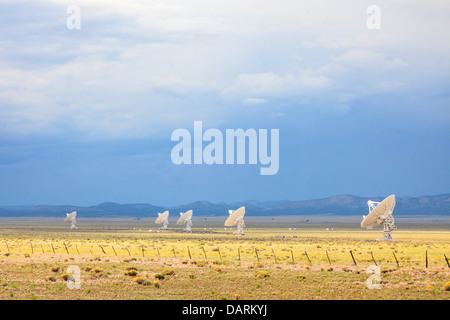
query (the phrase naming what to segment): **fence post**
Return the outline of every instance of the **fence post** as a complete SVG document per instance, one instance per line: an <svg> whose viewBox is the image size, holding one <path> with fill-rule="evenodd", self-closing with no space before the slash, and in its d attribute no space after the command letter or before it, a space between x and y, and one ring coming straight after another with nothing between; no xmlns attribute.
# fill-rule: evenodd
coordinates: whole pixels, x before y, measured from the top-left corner
<svg viewBox="0 0 450 320"><path fill-rule="evenodd" d="M257 248L255 248L255 252L258 262L260 261L259 258L257 251Z"/></svg>
<svg viewBox="0 0 450 320"><path fill-rule="evenodd" d="M221 251L220 253L220 248L218 248L218 251L220 259L222 260Z"/></svg>
<svg viewBox="0 0 450 320"><path fill-rule="evenodd" d="M207 257L204 247L202 247L203 253L204 251L205 260L207 260Z"/></svg>
<svg viewBox="0 0 450 320"><path fill-rule="evenodd" d="M445 259L448 266L450 269L450 264L448 259L444 253L444 255Z"/></svg>
<svg viewBox="0 0 450 320"><path fill-rule="evenodd" d="M99 246L103 252L105 255L106 253L102 246L100 244Z"/></svg>
<svg viewBox="0 0 450 320"><path fill-rule="evenodd" d="M187 247L189 256L189 259L192 259L191 256L190 250L188 245Z"/></svg>
<svg viewBox="0 0 450 320"><path fill-rule="evenodd" d="M327 250L326 251L327 259L328 259L330 266L331 264L331 263Z"/></svg>
<svg viewBox="0 0 450 320"><path fill-rule="evenodd" d="M306 250L305 249L305 254L309 262L310 264L311 262L311 261L308 255Z"/></svg>
<svg viewBox="0 0 450 320"><path fill-rule="evenodd" d="M355 260L351 250L350 249L350 253L352 258L355 265L356 267L357 264Z"/></svg>
<svg viewBox="0 0 450 320"><path fill-rule="evenodd" d="M68 249L64 241L63 245L64 244L67 254L69 254Z"/></svg>
<svg viewBox="0 0 450 320"><path fill-rule="evenodd" d="M372 259L375 265L377 266L377 264L375 260L372 252L371 253Z"/></svg>
<svg viewBox="0 0 450 320"><path fill-rule="evenodd" d="M273 254L275 262L276 265L277 262L276 256L274 250L275 249L272 249Z"/></svg>
<svg viewBox="0 0 450 320"><path fill-rule="evenodd" d="M428 258L427 249L426 252L426 268L428 268Z"/></svg>
<svg viewBox="0 0 450 320"><path fill-rule="evenodd" d="M291 252L292 262L295 263L294 258L293 252L294 251L290 250Z"/></svg>
<svg viewBox="0 0 450 320"><path fill-rule="evenodd" d="M394 252L393 251L393 255L396 261L397 267L399 267L399 265L398 261Z"/></svg>

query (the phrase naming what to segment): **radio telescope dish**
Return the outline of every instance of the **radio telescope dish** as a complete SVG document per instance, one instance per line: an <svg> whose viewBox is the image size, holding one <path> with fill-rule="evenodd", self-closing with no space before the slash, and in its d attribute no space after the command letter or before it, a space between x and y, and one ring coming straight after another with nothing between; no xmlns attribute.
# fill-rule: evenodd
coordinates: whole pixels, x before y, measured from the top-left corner
<svg viewBox="0 0 450 320"><path fill-rule="evenodd" d="M187 232L192 232L191 228L192 226L192 218L193 212L194 211L190 210L182 214L180 211L180 217L177 222L177 225L181 225L185 224L186 227L185 227L184 231Z"/></svg>
<svg viewBox="0 0 450 320"><path fill-rule="evenodd" d="M155 221L156 224L163 224L163 226L159 229L166 230L168 229L168 221L169 211L166 211L162 213L158 213L158 217Z"/></svg>
<svg viewBox="0 0 450 320"><path fill-rule="evenodd" d="M393 213L396 202L395 201L395 195L391 195L380 202L375 202L370 200L367 202L369 209L369 216L363 216L363 220L361 223L361 228L373 228L383 224L383 230L384 234L383 237L378 238L377 240L384 240L393 241L394 239L392 236L391 231L397 228L394 223Z"/></svg>
<svg viewBox="0 0 450 320"><path fill-rule="evenodd" d="M78 229L76 225L76 219L77 213L78 212L74 211L69 214L70 213L66 213L66 219L65 217L64 222L70 222L71 224L70 230Z"/></svg>
<svg viewBox="0 0 450 320"><path fill-rule="evenodd" d="M245 225L244 220L245 210L245 206L243 206L236 210L229 210L230 215L226 221L225 221L224 225L228 227L236 225L237 227L237 231L233 234L237 234L244 235L244 229Z"/></svg>

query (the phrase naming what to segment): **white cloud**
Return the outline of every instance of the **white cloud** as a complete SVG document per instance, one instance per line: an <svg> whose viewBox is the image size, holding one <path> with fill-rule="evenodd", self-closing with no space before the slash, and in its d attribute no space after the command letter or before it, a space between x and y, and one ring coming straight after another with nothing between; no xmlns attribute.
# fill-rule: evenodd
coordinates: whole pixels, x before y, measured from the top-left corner
<svg viewBox="0 0 450 320"><path fill-rule="evenodd" d="M254 105L264 104L268 102L268 100L267 99L259 98L247 98L242 100L243 104Z"/></svg>
<svg viewBox="0 0 450 320"><path fill-rule="evenodd" d="M82 30L68 31L65 26L66 7L74 2L57 0L35 4L32 10L15 6L15 2L1 2L0 6L11 6L6 10L0 10L0 27L4 30L0 36L0 132L30 134L46 131L53 133L73 129L90 136L106 137L151 135L157 130L197 116L219 121L234 113L229 108L238 108L240 104L274 106L278 100L295 100L336 101L347 113L352 101L368 94L395 92L418 91L425 76L430 84L448 79L448 58L450 44L445 33L450 23L445 14L450 5L440 1L434 7L423 1L395 3L381 1L382 29L374 31L366 28L366 4L347 1L337 3L292 1L282 3L271 1L225 1L221 2L199 1L186 2L172 1L157 1L150 3L139 1L76 1L81 8Z"/></svg>

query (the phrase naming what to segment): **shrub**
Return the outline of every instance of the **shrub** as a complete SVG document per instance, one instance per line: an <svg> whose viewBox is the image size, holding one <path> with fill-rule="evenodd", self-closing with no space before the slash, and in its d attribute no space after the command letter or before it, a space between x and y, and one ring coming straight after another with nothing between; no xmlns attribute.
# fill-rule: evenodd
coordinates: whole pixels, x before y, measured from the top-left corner
<svg viewBox="0 0 450 320"><path fill-rule="evenodd" d="M127 271L125 274L129 276L136 276L137 274L136 270L132 269L132 270Z"/></svg>
<svg viewBox="0 0 450 320"><path fill-rule="evenodd" d="M160 288L160 282L157 280L156 279L153 283L154 287L156 288Z"/></svg>
<svg viewBox="0 0 450 320"><path fill-rule="evenodd" d="M240 294L236 294L234 295L235 299L236 300L240 300L241 299L241 295Z"/></svg>
<svg viewBox="0 0 450 320"><path fill-rule="evenodd" d="M139 284L144 284L145 281L146 283L146 280L142 277L136 277L132 280L135 282Z"/></svg>
<svg viewBox="0 0 450 320"><path fill-rule="evenodd" d="M296 278L301 280L306 279L306 276L300 274L295 277L298 277Z"/></svg>
<svg viewBox="0 0 450 320"><path fill-rule="evenodd" d="M258 278L269 278L271 275L268 271L262 270L258 272L254 275Z"/></svg>
<svg viewBox="0 0 450 320"><path fill-rule="evenodd" d="M56 282L56 278L54 277L48 277L48 281L55 282Z"/></svg>
<svg viewBox="0 0 450 320"><path fill-rule="evenodd" d="M92 267L88 266L85 266L84 270L88 272L92 270Z"/></svg>
<svg viewBox="0 0 450 320"><path fill-rule="evenodd" d="M52 272L59 272L60 271L60 267L58 266L52 266L51 269Z"/></svg>
<svg viewBox="0 0 450 320"><path fill-rule="evenodd" d="M71 274L64 273L66 274L62 274L61 277L66 281L73 275Z"/></svg>
<svg viewBox="0 0 450 320"><path fill-rule="evenodd" d="M444 286L444 290L446 291L450 291L450 281L449 281L445 283Z"/></svg>
<svg viewBox="0 0 450 320"><path fill-rule="evenodd" d="M219 267L215 267L214 270L218 272L222 272L222 269Z"/></svg>
<svg viewBox="0 0 450 320"><path fill-rule="evenodd" d="M174 273L175 273L173 269L167 269L163 270L162 274L165 275L174 275Z"/></svg>
<svg viewBox="0 0 450 320"><path fill-rule="evenodd" d="M155 276L153 276L157 279L162 280L166 277L162 274L155 274Z"/></svg>
<svg viewBox="0 0 450 320"><path fill-rule="evenodd" d="M91 270L91 271L95 273L99 273L103 272L103 269L99 267L96 267Z"/></svg>

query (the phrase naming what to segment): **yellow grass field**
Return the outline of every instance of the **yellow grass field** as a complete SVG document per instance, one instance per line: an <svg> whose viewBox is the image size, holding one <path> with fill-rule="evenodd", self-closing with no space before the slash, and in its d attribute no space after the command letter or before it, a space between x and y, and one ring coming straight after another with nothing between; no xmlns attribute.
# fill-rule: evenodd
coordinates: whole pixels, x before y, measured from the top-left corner
<svg viewBox="0 0 450 320"><path fill-rule="evenodd" d="M116 220L108 223L100 219L87 220L79 224L79 230L69 231L68 226L54 220L26 221L2 219L0 225L0 299L228 299L256 300L265 299L430 299L448 300L450 296L450 269L444 256L450 257L450 232L447 227L438 225L422 230L416 228L395 230L395 242L373 242L382 232L378 230L365 230L341 225L333 230L326 230L322 224L288 229L289 224L278 223L273 229L268 221L247 229L245 236L238 236L214 223L211 230L200 222L191 234L182 233L180 227L158 232L155 228L150 233L147 221ZM379 267L379 275L375 274L380 280L379 289L369 289L366 282L372 275L367 268L376 263ZM74 281L79 275L79 288L73 288Z"/></svg>

